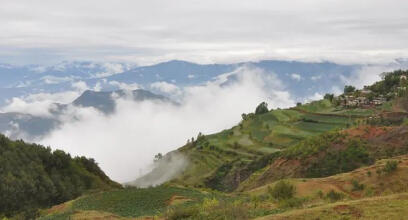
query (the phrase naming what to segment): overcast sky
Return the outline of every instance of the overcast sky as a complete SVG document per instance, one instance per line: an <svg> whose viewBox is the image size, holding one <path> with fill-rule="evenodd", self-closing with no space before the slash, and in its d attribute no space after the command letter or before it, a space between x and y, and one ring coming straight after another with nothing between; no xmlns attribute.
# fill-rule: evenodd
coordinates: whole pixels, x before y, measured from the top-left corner
<svg viewBox="0 0 408 220"><path fill-rule="evenodd" d="M387 62L399 57L408 57L408 0L287 0L283 1L261 0L83 0L58 1L54 0L0 0L0 62L17 63L50 63L65 60L80 60L121 61L147 64L174 59L181 59L202 63L229 62L264 59L327 60L345 63Z"/></svg>

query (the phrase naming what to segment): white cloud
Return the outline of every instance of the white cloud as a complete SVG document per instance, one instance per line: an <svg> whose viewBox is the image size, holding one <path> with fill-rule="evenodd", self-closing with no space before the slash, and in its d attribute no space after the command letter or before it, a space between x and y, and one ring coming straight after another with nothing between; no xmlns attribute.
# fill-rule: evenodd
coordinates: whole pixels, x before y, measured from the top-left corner
<svg viewBox="0 0 408 220"><path fill-rule="evenodd" d="M55 108L54 103L66 104L71 102L77 98L81 93L87 89L89 89L85 82L80 81L72 83L73 91L69 91L56 93L36 93L25 96L19 97L14 97L11 99L6 101L6 105L0 109L0 111L5 112L14 112L25 113L30 114L36 116L49 117L53 117L49 110Z"/></svg>
<svg viewBox="0 0 408 220"><path fill-rule="evenodd" d="M141 89L141 86L139 84L135 83L131 83L129 84L121 82L115 81L109 81L108 84L109 84L123 90L132 90Z"/></svg>
<svg viewBox="0 0 408 220"><path fill-rule="evenodd" d="M301 75L294 73L293 73L289 76L291 76L291 78L297 81L300 81L302 79Z"/></svg>
<svg viewBox="0 0 408 220"><path fill-rule="evenodd" d="M105 69L105 71L103 72L97 73L92 76L94 78L101 78L111 76L117 74L122 73L127 69L123 64L115 63L103 63L103 65L102 65Z"/></svg>
<svg viewBox="0 0 408 220"><path fill-rule="evenodd" d="M0 56L5 59L24 62L40 61L45 62L66 59L120 60L141 63L150 63L173 59L180 59L201 62L229 62L269 58L299 60L331 60L345 62L384 62L400 57L408 57L407 43L408 2L401 0L362 0L358 1L324 0L295 0L281 1L259 0L223 1L209 0L205 1L187 0L168 1L156 0L130 0L114 1L98 0L57 2L52 0L43 0L40 4L30 0L3 1L0 7Z"/></svg>
<svg viewBox="0 0 408 220"><path fill-rule="evenodd" d="M314 81L316 81L322 78L322 76L320 75L314 75L316 76L312 76L310 79Z"/></svg>
<svg viewBox="0 0 408 220"><path fill-rule="evenodd" d="M44 81L44 83L49 84L59 84L59 83L72 81L76 78L72 76L63 77L59 77L50 75L48 75L43 77L40 79Z"/></svg>
<svg viewBox="0 0 408 220"><path fill-rule="evenodd" d="M72 82L72 87L76 90L80 91L84 91L89 89L88 84L87 86L86 82L82 81L78 81L73 83Z"/></svg>
<svg viewBox="0 0 408 220"><path fill-rule="evenodd" d="M244 67L231 73L222 75L215 80L200 86L185 87L182 91L180 106L146 101L139 104L126 99L117 101L117 111L114 115L106 116L91 109L74 108L70 113L71 117L65 117L63 126L41 141L43 144L61 148L75 155L83 155L95 158L106 173L115 180L124 182L132 180L148 169L154 155L160 152L165 153L175 149L185 144L186 140L202 132L206 134L211 134L236 125L240 120L240 115L245 112L253 112L255 107L262 101L267 101L272 108L280 107L282 108L294 105L289 93L283 90L282 84L274 74L265 74L261 70Z"/></svg>
<svg viewBox="0 0 408 220"><path fill-rule="evenodd" d="M357 88L362 88L366 85L370 85L380 80L381 80L381 78L380 74L385 72L389 72L394 70L399 69L402 67L400 64L391 64L389 65L370 65L364 66L357 70L353 72L350 76L346 77L342 75L340 76L343 82L347 85L352 85L356 87Z"/></svg>
<svg viewBox="0 0 408 220"><path fill-rule="evenodd" d="M307 97L305 100L305 102L309 102L323 99L323 95L319 93L315 92L317 93L315 93L311 96Z"/></svg>
<svg viewBox="0 0 408 220"><path fill-rule="evenodd" d="M165 93L169 93L178 94L180 93L180 89L177 85L170 83L168 83L164 81L159 81L161 82L156 82L151 84L150 86L154 89Z"/></svg>

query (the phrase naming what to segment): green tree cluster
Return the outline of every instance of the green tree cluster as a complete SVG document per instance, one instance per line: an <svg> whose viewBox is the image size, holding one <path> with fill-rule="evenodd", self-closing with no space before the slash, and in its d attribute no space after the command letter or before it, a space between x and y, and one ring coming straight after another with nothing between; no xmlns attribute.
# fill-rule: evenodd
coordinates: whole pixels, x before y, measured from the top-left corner
<svg viewBox="0 0 408 220"><path fill-rule="evenodd" d="M79 196L88 190L93 189L106 189L120 187L120 185L110 180L98 166L94 160L83 157L79 157L73 158L68 154L60 150L53 151L49 148L34 144L28 144L22 141L13 141L0 134L0 216L4 216L9 217L30 210L35 210L61 203Z"/></svg>
<svg viewBox="0 0 408 220"><path fill-rule="evenodd" d="M269 112L268 108L268 104L265 102L263 102L259 104L256 108L255 113L256 115L261 114L263 114Z"/></svg>

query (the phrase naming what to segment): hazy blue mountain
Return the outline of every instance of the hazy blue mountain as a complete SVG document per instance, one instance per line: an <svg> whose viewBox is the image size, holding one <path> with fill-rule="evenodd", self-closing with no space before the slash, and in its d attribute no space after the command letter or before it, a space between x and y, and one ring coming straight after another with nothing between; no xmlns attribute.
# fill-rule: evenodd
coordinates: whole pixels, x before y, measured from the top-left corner
<svg viewBox="0 0 408 220"><path fill-rule="evenodd" d="M185 61L173 60L174 61L165 62L150 66L146 66L136 67L124 72L121 74L114 75L107 78L109 80L113 80L121 82L134 83L138 83L143 84L152 83L158 81L164 81L173 83L179 85L187 85L201 83L209 80L221 74L233 71L239 64L211 64L205 65L197 64Z"/></svg>
<svg viewBox="0 0 408 220"><path fill-rule="evenodd" d="M363 65L346 65L329 62L303 62L289 61L267 60L256 62L246 62L230 64L198 64L184 61L174 60L153 65L145 66L133 66L117 63L73 62L64 62L51 66L46 67L33 65L25 66L16 66L4 64L0 64L0 106L4 104L6 99L16 96L22 96L33 93L43 92L52 93L72 90L72 82L85 81L90 89L98 85L102 86L102 91L109 91L120 89L117 83L136 84L142 88L149 89L151 84L162 81L180 86L196 85L204 83L221 74L230 72L241 66L247 66L261 69L267 73L276 74L282 82L283 86L295 97L303 99L312 95L316 92L322 94L327 92L331 92L334 87L341 88L345 85L343 79L348 77L363 67ZM398 65L402 63L408 63L405 59L395 60Z"/></svg>
<svg viewBox="0 0 408 220"><path fill-rule="evenodd" d="M64 110L70 105L81 107L93 107L106 114L112 114L115 110L116 104L115 100L121 98L129 98L136 102L140 102L149 100L154 101L158 101L177 104L165 96L155 94L147 90L137 89L138 90L128 91L122 90L98 92L89 90L85 91L82 95L69 104L54 103L54 108L50 111L54 117L43 117L15 112L5 113L0 113L0 133L8 135L11 139L23 138L29 140L45 135L56 127L61 124L58 117L59 115L64 114Z"/></svg>
<svg viewBox="0 0 408 220"><path fill-rule="evenodd" d="M115 110L115 98L123 98L127 96L131 96L130 98L137 102L148 100L154 100L158 101L171 102L171 100L164 96L155 94L146 90L139 89L131 91L120 90L114 91L106 91L99 92L88 90L84 92L81 96L74 100L72 104L76 106L87 107L93 107L105 113L113 113Z"/></svg>
<svg viewBox="0 0 408 220"><path fill-rule="evenodd" d="M6 134L12 139L23 138L27 139L31 139L35 137L39 137L44 135L53 129L59 124L58 120L51 118L41 117L37 116L33 116L29 114L25 114L21 113L12 112L10 113L0 113L0 133Z"/></svg>

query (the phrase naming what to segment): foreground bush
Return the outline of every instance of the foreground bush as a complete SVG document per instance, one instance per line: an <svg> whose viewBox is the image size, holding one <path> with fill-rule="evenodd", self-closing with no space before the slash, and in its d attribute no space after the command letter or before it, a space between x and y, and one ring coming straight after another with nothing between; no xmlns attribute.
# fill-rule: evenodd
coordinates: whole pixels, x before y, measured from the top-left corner
<svg viewBox="0 0 408 220"><path fill-rule="evenodd" d="M335 202L344 198L344 194L339 192L337 192L333 190L332 190L326 194L326 198L332 202Z"/></svg>
<svg viewBox="0 0 408 220"><path fill-rule="evenodd" d="M286 181L280 181L272 188L268 188L268 191L271 196L275 199L276 199L280 200L293 198L294 194L295 194L296 190L295 186Z"/></svg>
<svg viewBox="0 0 408 220"><path fill-rule="evenodd" d="M227 201L219 201L216 199L204 199L204 201L200 204L188 207L180 206L174 207L167 211L165 215L165 219L174 220L191 219L195 219L234 220L244 220L249 219L249 213L250 209L243 202L239 201L233 201L235 202Z"/></svg>
<svg viewBox="0 0 408 220"><path fill-rule="evenodd" d="M396 170L398 166L398 161L392 160L394 161L387 161L387 162L383 170L386 174L387 172L387 174L392 172Z"/></svg>

